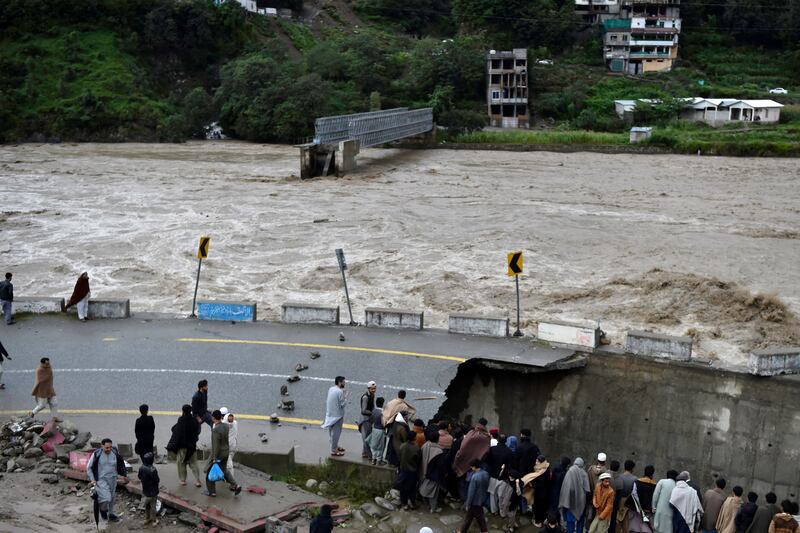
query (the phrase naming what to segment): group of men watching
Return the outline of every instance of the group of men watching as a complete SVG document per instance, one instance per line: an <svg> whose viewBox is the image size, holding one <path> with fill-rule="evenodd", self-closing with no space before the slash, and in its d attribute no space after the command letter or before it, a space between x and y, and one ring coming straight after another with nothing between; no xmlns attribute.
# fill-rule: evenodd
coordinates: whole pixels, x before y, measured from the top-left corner
<svg viewBox="0 0 800 533"><path fill-rule="evenodd" d="M505 518L507 530L517 529L521 516L530 516L534 525L546 533L583 533L587 526L590 533L798 533L798 524L792 515L798 513L797 503L785 500L778 507L775 493L765 495L766 505L757 505L758 496L752 492L742 501L743 489L737 486L729 497L724 493L725 479L716 479L716 486L702 494L687 472L668 471L663 479L656 481L654 465L645 466L642 477L635 474L636 464L631 459L624 462L622 474L619 461L608 461L604 453L598 454L597 462L587 468L583 459L564 457L552 466L533 440L531 431L523 428L516 437L503 435L482 418L472 427L455 425L436 419L426 422L416 418L416 409L407 402L404 390L388 403L375 395L376 385L372 381L360 399L361 419L359 426L363 441L362 456L375 464L389 463L397 468L395 488L399 490L401 505L407 509L416 507L418 499L422 499L431 512L439 512L445 498L462 501L466 512L460 531L467 532L475 520L483 533L487 531L485 510Z"/></svg>

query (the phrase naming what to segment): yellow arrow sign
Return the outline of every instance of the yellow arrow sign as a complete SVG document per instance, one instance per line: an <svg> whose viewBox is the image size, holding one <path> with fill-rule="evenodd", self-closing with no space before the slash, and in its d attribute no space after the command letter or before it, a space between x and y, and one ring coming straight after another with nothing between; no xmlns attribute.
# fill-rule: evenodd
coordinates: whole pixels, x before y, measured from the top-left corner
<svg viewBox="0 0 800 533"><path fill-rule="evenodd" d="M523 254L522 250L517 252L512 252L507 254L508 262L508 276L517 276L523 272Z"/></svg>
<svg viewBox="0 0 800 533"><path fill-rule="evenodd" d="M210 242L210 237L206 236L201 236L197 254L197 259L204 259L208 257Z"/></svg>

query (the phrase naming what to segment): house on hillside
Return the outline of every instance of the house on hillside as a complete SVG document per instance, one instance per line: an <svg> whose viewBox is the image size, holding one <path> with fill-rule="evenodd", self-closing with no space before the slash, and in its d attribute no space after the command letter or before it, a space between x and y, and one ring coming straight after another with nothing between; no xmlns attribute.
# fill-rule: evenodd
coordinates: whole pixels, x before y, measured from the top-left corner
<svg viewBox="0 0 800 533"><path fill-rule="evenodd" d="M681 28L680 9L680 0L575 0L575 10L588 24L602 24L603 36L603 53L607 68L613 72L636 75L649 72L669 71L678 56L678 45Z"/></svg>
<svg viewBox="0 0 800 533"><path fill-rule="evenodd" d="M487 108L491 126L507 128L529 128L528 81L527 49L514 49L510 51L502 51L490 50L487 55Z"/></svg>
<svg viewBox="0 0 800 533"><path fill-rule="evenodd" d="M689 121L704 122L712 126L718 126L732 122L777 123L780 119L782 104L771 100L754 100L706 98L697 97L693 98L684 98L684 108L681 114L681 118ZM627 122L633 122L636 109L645 106L651 106L659 104L661 100L645 99L636 100L614 100L615 112L619 117Z"/></svg>

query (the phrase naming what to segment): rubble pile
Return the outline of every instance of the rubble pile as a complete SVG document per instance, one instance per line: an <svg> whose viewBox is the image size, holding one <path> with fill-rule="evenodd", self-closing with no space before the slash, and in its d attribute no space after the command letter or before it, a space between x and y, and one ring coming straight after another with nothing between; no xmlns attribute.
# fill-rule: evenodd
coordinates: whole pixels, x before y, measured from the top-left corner
<svg viewBox="0 0 800 533"><path fill-rule="evenodd" d="M28 417L14 417L0 427L0 472L16 473L34 470L44 475L43 482L57 483L62 470L68 467L70 452L83 449L89 445L91 432L80 432L76 425L68 421L58 422L52 421L44 422Z"/></svg>

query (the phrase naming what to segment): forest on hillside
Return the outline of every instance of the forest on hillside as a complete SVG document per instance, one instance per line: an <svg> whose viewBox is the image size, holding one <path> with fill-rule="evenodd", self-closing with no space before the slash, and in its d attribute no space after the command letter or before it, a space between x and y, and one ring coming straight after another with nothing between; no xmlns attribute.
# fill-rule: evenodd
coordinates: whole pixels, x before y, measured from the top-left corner
<svg viewBox="0 0 800 533"><path fill-rule="evenodd" d="M202 134L204 126L217 120L230 135L249 140L294 142L312 135L313 117L397 106L433 106L437 122L462 133L484 125L484 53L491 48L528 47L533 57L556 57L556 66L532 71L532 108L538 118L586 129L614 131L619 128L608 108L609 98L680 95L699 92L698 79L706 93L733 91L740 97L762 94L766 85L800 87L800 2L789 0L687 0L682 3L681 64L670 74L645 76L641 81L608 76L602 68L599 29L585 26L575 15L571 0L355 0L344 3L361 22L355 25L340 15L336 3L316 2L336 23L320 31L303 18L310 10L297 0L275 4L296 10L294 21L275 21L245 11L233 0L218 6L211 0L3 0L0 9L0 141L37 140L181 140Z"/></svg>

